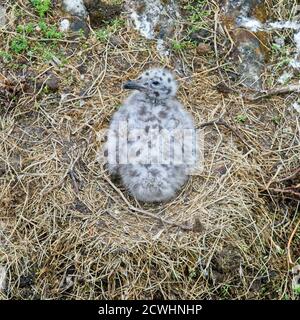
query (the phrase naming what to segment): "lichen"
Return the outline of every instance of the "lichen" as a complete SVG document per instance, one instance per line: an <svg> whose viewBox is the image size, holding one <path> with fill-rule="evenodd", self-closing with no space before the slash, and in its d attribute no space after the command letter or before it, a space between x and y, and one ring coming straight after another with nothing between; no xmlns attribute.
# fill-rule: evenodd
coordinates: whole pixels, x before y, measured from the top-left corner
<svg viewBox="0 0 300 320"><path fill-rule="evenodd" d="M66 11L72 15L77 15L75 16L83 17L87 16L87 12L85 6L83 2L83 0L63 0L63 4Z"/></svg>
<svg viewBox="0 0 300 320"><path fill-rule="evenodd" d="M145 38L150 39L161 38L165 38L171 35L175 25L176 19L179 15L178 9L176 4L174 0L164 1L160 0L148 1L140 1L137 3L136 1L128 0L127 2L127 6L131 20L132 20L135 27Z"/></svg>
<svg viewBox="0 0 300 320"><path fill-rule="evenodd" d="M236 46L236 52L242 62L238 65L240 74L245 85L252 88L259 89L261 88L261 76L264 63L268 55L268 51L265 44L268 42L268 36L266 32L261 31L263 28L263 24L267 19L267 12L262 0L227 0L224 7L224 13L223 22L231 33Z"/></svg>
<svg viewBox="0 0 300 320"><path fill-rule="evenodd" d="M126 0L126 7L135 29L139 31L141 35L147 39L157 39L157 49L160 55L164 56L169 55L167 40L173 38L177 27L176 21L180 17L179 10L174 0L155 0L151 1L141 0L142 1Z"/></svg>
<svg viewBox="0 0 300 320"><path fill-rule="evenodd" d="M261 21L258 20L254 18L244 17L242 17L242 18L238 20L237 25L240 27L244 27L249 30L255 32L261 29L262 29L263 25L262 25Z"/></svg>
<svg viewBox="0 0 300 320"><path fill-rule="evenodd" d="M2 6L0 4L0 28L4 26L6 23L6 9Z"/></svg>
<svg viewBox="0 0 300 320"><path fill-rule="evenodd" d="M236 33L235 38L238 43L237 52L238 55L242 61L239 65L241 76L244 84L252 88L259 89L261 86L261 81L260 77L262 72L263 67L265 58L264 53L262 52L259 40L248 31L240 29Z"/></svg>
<svg viewBox="0 0 300 320"><path fill-rule="evenodd" d="M5 267L1 265L0 266L0 293L2 290L3 292L6 286L6 283L7 271Z"/></svg>
<svg viewBox="0 0 300 320"><path fill-rule="evenodd" d="M60 23L60 24L59 30L62 32L67 32L70 28L70 21L67 19L63 19Z"/></svg>

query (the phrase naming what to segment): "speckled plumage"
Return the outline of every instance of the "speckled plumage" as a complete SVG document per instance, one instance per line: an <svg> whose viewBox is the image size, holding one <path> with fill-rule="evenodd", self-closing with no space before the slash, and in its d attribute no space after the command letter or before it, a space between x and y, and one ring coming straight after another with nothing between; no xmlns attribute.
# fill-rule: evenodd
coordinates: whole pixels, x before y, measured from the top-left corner
<svg viewBox="0 0 300 320"><path fill-rule="evenodd" d="M166 201L174 197L187 180L188 176L188 169L194 166L196 158L193 152L184 152L184 162L178 163L174 160L177 154L182 154L183 148L181 144L176 142L176 134L173 134L174 130L188 129L195 130L192 118L175 97L177 86L172 74L167 69L156 69L146 70L137 80L127 82L123 88L136 89L125 101L119 110L113 116L108 133L107 150L112 150L116 147L116 164L111 151L108 152L108 166L110 173L120 175L125 186L136 199L147 202L155 202ZM164 140L159 149L159 137L163 132L168 133L173 132L170 136L172 146L169 152L163 152L166 157L170 155L170 161L162 162L160 157L162 149L167 145L168 139ZM129 136L123 137L119 127L126 124ZM122 156L128 152L130 159L127 163L122 162Z"/></svg>

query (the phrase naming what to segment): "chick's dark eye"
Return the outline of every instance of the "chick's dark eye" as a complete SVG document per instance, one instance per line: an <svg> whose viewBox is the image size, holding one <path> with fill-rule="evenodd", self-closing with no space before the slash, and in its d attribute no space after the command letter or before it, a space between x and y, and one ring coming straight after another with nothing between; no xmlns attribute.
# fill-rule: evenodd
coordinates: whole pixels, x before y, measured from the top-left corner
<svg viewBox="0 0 300 320"><path fill-rule="evenodd" d="M152 81L153 85L159 85L159 82L157 81L153 81L153 83Z"/></svg>

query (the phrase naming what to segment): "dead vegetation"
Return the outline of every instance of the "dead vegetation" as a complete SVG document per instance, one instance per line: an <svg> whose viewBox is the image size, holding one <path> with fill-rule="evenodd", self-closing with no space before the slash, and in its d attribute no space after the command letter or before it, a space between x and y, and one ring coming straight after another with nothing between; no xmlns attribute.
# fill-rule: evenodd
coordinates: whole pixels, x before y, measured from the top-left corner
<svg viewBox="0 0 300 320"><path fill-rule="evenodd" d="M97 30L91 30L89 37L68 35L54 39L45 38L37 31L25 37L28 48L18 54L11 47L16 35L16 25L32 23L37 24L39 19L32 7L23 1L9 1L9 26L0 35L0 51L8 53L12 57L1 55L0 62L0 263L7 271L6 288L0 295L4 299L213 299L297 299L297 293L292 290L292 267L300 262L299 205L300 126L299 115L291 106L299 95L293 92L265 97L251 101L244 99L245 88L237 83L233 63L227 59L230 42L226 33L219 32L218 7L216 2L210 2L207 8L211 12L206 17L207 45L212 49L199 56L195 47L179 50L169 58L157 55L155 42L144 40L125 24L118 24L117 29L112 26L107 36ZM101 133L107 126L112 115L126 95L120 86L125 79L133 78L148 66L164 65L176 71L180 86L179 98L193 115L198 126L205 129L205 150L204 169L201 175L193 176L177 198L167 204L149 205L137 203L118 182L114 184L97 158L103 141ZM45 18L48 25L57 25L61 17L60 7L56 6ZM278 0L276 12L287 20L290 7ZM270 75L267 70L264 76L265 89L271 90L276 84L267 85Z"/></svg>

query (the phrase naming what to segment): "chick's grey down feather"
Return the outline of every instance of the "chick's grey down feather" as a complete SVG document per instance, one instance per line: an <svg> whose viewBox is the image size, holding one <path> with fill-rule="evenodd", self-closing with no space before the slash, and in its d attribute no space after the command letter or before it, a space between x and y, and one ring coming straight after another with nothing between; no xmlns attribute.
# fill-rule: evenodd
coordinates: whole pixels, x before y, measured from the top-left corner
<svg viewBox="0 0 300 320"><path fill-rule="evenodd" d="M177 142L174 132L186 129L196 130L191 115L183 107L175 97L177 89L176 81L170 71L156 68L145 71L137 80L127 82L123 87L135 90L125 101L118 111L113 115L108 132L106 150L116 150L114 157L108 151L108 166L110 173L120 175L124 185L137 200L148 202L157 202L166 201L176 196L177 191L182 187L187 180L189 171L196 163L195 153L189 150L184 153L184 161L178 164L174 162L175 155L183 152L182 144ZM172 132L170 141L173 147L165 154L172 160L165 163L160 161L161 150L158 145L160 141L158 137L161 132ZM124 139L120 126L126 124L128 135ZM127 164L120 160L127 153L131 157Z"/></svg>

